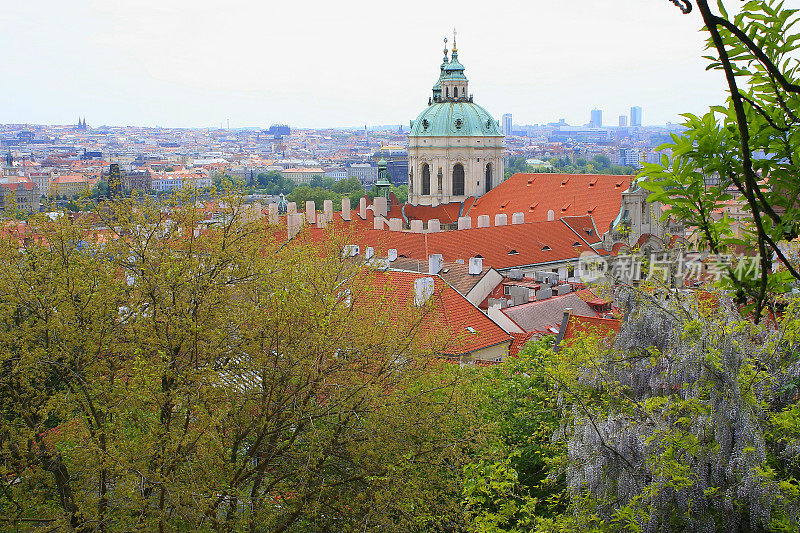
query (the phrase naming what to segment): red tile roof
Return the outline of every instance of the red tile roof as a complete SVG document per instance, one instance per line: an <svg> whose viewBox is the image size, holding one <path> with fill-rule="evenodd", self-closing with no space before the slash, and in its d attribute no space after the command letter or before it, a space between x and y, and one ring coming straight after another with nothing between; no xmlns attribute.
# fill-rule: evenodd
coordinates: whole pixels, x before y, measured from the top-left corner
<svg viewBox="0 0 800 533"><path fill-rule="evenodd" d="M390 271L372 273L371 281L375 286L387 288L392 301L401 306L414 306L414 281L421 278L432 277L434 281L434 292L432 296L435 307L433 319L427 323L439 332L441 327L446 328L446 332L451 335L451 339L444 353L453 356L458 356L503 343L510 343L513 338L464 297L446 283L440 277L412 272Z"/></svg>
<svg viewBox="0 0 800 533"><path fill-rule="evenodd" d="M570 316L562 338L562 343L574 338L581 334L588 334L598 336L601 338L606 338L614 336L619 332L621 325L621 321L617 319L610 319L587 316L583 316L572 314Z"/></svg>
<svg viewBox="0 0 800 533"><path fill-rule="evenodd" d="M546 221L551 210L554 217L592 215L600 232L605 233L619 213L623 191L629 187L631 176L598 175L534 174L517 173L478 199L469 211L464 213L474 219L480 215L489 215L493 218L495 214L504 213L508 214L510 223L513 212L524 212L526 222Z"/></svg>
<svg viewBox="0 0 800 533"><path fill-rule="evenodd" d="M513 341L509 349L509 356L516 356L522 349L536 334L535 332L530 332L520 333L512 332Z"/></svg>
<svg viewBox="0 0 800 533"><path fill-rule="evenodd" d="M427 260L430 254L442 254L444 262L454 262L459 259L466 261L471 257L481 256L485 265L490 265L496 269L502 269L574 259L584 252L594 253L590 247L579 240L573 230L560 220L553 221L429 233L398 232L372 229L363 222L352 224L343 224L336 231L342 232L351 243L360 245L362 253L368 246L384 256L387 249L396 249L399 257ZM313 240L325 238L326 231L315 228L308 228L308 236ZM354 214L355 219L361 220Z"/></svg>

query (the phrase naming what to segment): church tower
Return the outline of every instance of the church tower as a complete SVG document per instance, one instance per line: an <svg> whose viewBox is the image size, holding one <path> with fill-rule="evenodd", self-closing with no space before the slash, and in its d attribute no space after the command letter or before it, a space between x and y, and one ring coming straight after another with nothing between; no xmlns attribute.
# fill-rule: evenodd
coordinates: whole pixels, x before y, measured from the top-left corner
<svg viewBox="0 0 800 533"><path fill-rule="evenodd" d="M474 103L468 87L468 80L464 73L465 68L459 61L456 40L454 35L452 52L449 59L445 41L444 59L440 69L440 76L434 87L426 109L412 122L408 141L409 181L409 202L413 205L437 205L442 203L461 202L470 196L479 197L502 181L504 172L504 136L500 133L498 122L482 107Z"/></svg>

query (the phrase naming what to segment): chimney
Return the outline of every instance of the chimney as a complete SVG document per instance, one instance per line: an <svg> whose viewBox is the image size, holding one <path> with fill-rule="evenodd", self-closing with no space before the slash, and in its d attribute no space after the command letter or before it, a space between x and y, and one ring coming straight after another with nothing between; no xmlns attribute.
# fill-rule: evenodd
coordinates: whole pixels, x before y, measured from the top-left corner
<svg viewBox="0 0 800 533"><path fill-rule="evenodd" d="M374 249L371 247L366 247L364 254L365 261L366 260L371 260L374 254Z"/></svg>
<svg viewBox="0 0 800 533"><path fill-rule="evenodd" d="M502 226L507 225L507 214L496 214L495 217L495 226Z"/></svg>
<svg viewBox="0 0 800 533"><path fill-rule="evenodd" d="M367 200L365 197L361 197L359 203L359 216L364 220L366 220L367 216Z"/></svg>
<svg viewBox="0 0 800 533"><path fill-rule="evenodd" d="M443 266L443 256L440 254L433 254L429 256L428 265L428 273L432 275L438 274L441 270Z"/></svg>
<svg viewBox="0 0 800 533"><path fill-rule="evenodd" d="M287 216L287 233L288 239L291 239L299 233L302 225L302 216L297 213L292 213Z"/></svg>
<svg viewBox="0 0 800 533"><path fill-rule="evenodd" d="M490 225L490 219L489 215L479 215L477 223L477 227L480 228L489 227Z"/></svg>
<svg viewBox="0 0 800 533"><path fill-rule="evenodd" d="M373 228L377 230L383 230L384 228L384 221L383 217L375 216L373 220Z"/></svg>
<svg viewBox="0 0 800 533"><path fill-rule="evenodd" d="M421 306L425 304L432 295L434 291L434 279L430 277L415 279L414 286L414 301L416 306Z"/></svg>
<svg viewBox="0 0 800 533"><path fill-rule="evenodd" d="M306 201L305 206L306 219L309 224L314 224L316 220L316 207L314 201Z"/></svg>
<svg viewBox="0 0 800 533"><path fill-rule="evenodd" d="M398 259L398 253L396 249L389 249L387 252L387 258L389 262L392 262Z"/></svg>
<svg viewBox="0 0 800 533"><path fill-rule="evenodd" d="M512 224L514 225L519 224L523 224L525 221L525 214L522 212L516 212L518 213L513 213L512 218Z"/></svg>
<svg viewBox="0 0 800 533"><path fill-rule="evenodd" d="M351 221L351 215L350 198L344 197L341 201L342 210L341 215L342 219L346 221Z"/></svg>
<svg viewBox="0 0 800 533"><path fill-rule="evenodd" d="M287 214L289 215L297 213L297 204L294 202L288 202L287 205Z"/></svg>
<svg viewBox="0 0 800 533"><path fill-rule="evenodd" d="M273 202L268 205L269 215L269 223L273 225L277 225L279 220L278 211L278 204Z"/></svg>
<svg viewBox="0 0 800 533"><path fill-rule="evenodd" d="M328 219L327 215L323 212L324 213L319 213L316 224L318 229L323 229L327 227Z"/></svg>
<svg viewBox="0 0 800 533"><path fill-rule="evenodd" d="M373 207L374 215L377 216L388 217L388 211L387 198L380 196L376 196L373 200Z"/></svg>
<svg viewBox="0 0 800 533"><path fill-rule="evenodd" d="M332 200L324 200L323 207L323 212L327 221L333 221L333 204Z"/></svg>
<svg viewBox="0 0 800 533"><path fill-rule="evenodd" d="M471 229L471 222L472 222L470 217L459 217L458 220L458 230Z"/></svg>
<svg viewBox="0 0 800 533"><path fill-rule="evenodd" d="M388 220L389 230L391 231L402 231L402 218L392 218Z"/></svg>
<svg viewBox="0 0 800 533"><path fill-rule="evenodd" d="M482 273L482 257L473 257L469 259L469 275L478 275Z"/></svg>
<svg viewBox="0 0 800 533"><path fill-rule="evenodd" d="M423 231L423 221L421 220L411 220L410 222L410 226L411 232L416 233L422 233Z"/></svg>
<svg viewBox="0 0 800 533"><path fill-rule="evenodd" d="M428 223L428 232L432 233L439 232L441 231L441 227L439 219L431 219Z"/></svg>

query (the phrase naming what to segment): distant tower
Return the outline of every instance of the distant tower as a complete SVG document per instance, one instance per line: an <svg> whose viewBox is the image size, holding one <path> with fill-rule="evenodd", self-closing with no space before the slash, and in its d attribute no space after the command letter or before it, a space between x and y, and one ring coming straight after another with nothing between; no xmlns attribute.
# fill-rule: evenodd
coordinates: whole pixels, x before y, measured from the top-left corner
<svg viewBox="0 0 800 533"><path fill-rule="evenodd" d="M627 120L627 116L625 115L620 115L619 118L619 127L627 127L628 122Z"/></svg>
<svg viewBox="0 0 800 533"><path fill-rule="evenodd" d="M597 128L602 127L602 110L598 109L592 109L590 117L590 127Z"/></svg>
<svg viewBox="0 0 800 533"><path fill-rule="evenodd" d="M377 192L377 196L381 196L388 199L392 185L389 171L388 170L388 162L383 158L378 161L378 180L375 185Z"/></svg>
<svg viewBox="0 0 800 533"><path fill-rule="evenodd" d="M512 114L508 113L503 115L502 120L502 133L507 136L511 135L513 127Z"/></svg>
<svg viewBox="0 0 800 533"><path fill-rule="evenodd" d="M642 108L638 106L634 106L630 108L631 122L631 127L642 127Z"/></svg>
<svg viewBox="0 0 800 533"><path fill-rule="evenodd" d="M121 195L122 183L119 165L120 164L112 163L109 168L108 187L108 198L113 199Z"/></svg>

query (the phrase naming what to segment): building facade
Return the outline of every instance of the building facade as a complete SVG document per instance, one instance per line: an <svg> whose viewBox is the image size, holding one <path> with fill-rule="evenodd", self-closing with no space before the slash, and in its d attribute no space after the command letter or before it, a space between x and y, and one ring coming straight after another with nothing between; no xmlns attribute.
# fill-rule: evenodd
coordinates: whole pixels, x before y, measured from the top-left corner
<svg viewBox="0 0 800 533"><path fill-rule="evenodd" d="M642 108L637 106L633 106L630 111L631 119L631 127L642 127Z"/></svg>
<svg viewBox="0 0 800 533"><path fill-rule="evenodd" d="M501 131L504 135L508 136L512 134L513 127L512 114L504 114L502 118L502 127Z"/></svg>
<svg viewBox="0 0 800 533"><path fill-rule="evenodd" d="M472 96L468 91L468 80L464 74L464 67L459 61L455 39L450 60L445 49L439 79L433 88L433 93L428 106L411 124L411 129L408 139L408 167L409 203L413 205L435 205L453 202L460 202L471 196L478 197L503 181L504 171L504 136L499 130L499 124L485 109L473 102Z"/></svg>

